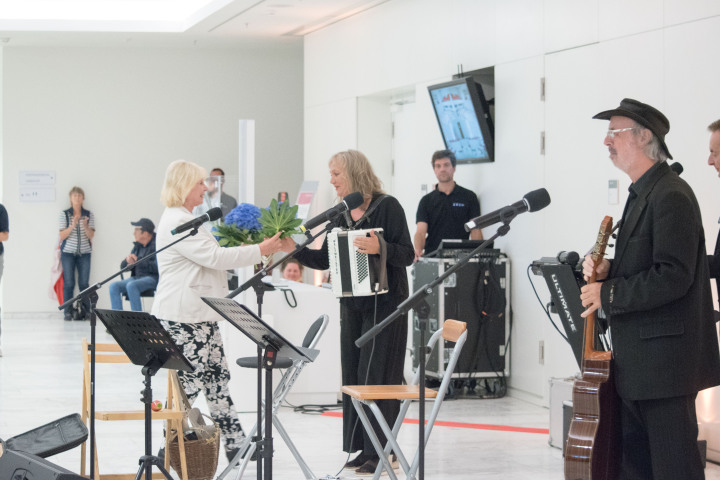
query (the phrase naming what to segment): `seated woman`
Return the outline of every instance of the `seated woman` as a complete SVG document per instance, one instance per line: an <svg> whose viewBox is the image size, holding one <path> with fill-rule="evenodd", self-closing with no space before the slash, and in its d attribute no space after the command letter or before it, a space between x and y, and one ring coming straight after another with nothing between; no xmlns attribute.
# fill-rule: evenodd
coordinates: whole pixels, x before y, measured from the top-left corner
<svg viewBox="0 0 720 480"><path fill-rule="evenodd" d="M303 278L304 266L300 264L298 260L293 258L286 261L282 266L282 274L283 278L294 281L303 283Z"/></svg>

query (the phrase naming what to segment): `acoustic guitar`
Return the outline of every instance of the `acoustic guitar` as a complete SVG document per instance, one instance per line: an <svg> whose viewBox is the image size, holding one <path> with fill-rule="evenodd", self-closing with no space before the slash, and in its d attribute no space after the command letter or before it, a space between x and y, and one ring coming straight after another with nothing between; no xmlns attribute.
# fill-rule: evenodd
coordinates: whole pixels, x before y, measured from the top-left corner
<svg viewBox="0 0 720 480"><path fill-rule="evenodd" d="M611 351L596 350L597 335L595 330L596 316L593 312L585 318L585 325L582 370L582 377L574 382L573 391L573 416L566 444L564 469L566 480L615 480L618 476L621 457L620 446L620 434L619 401L612 376L612 364ZM591 254L597 269L604 256L608 240L612 230L612 217L606 216L601 224L595 245ZM596 273L594 270L587 283L596 282Z"/></svg>

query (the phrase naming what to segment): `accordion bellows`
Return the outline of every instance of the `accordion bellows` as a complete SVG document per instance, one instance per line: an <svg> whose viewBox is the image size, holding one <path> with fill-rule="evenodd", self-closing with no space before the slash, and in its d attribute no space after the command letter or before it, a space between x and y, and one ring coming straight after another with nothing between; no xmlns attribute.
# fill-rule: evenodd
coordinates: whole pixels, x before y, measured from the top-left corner
<svg viewBox="0 0 720 480"><path fill-rule="evenodd" d="M336 227L327 236L331 286L335 297L358 296L366 296L388 292L386 269L386 246L382 236L383 228L352 230L344 230ZM359 237L369 236L369 231L374 231L380 240L380 255L369 255L359 252L353 244L354 240Z"/></svg>

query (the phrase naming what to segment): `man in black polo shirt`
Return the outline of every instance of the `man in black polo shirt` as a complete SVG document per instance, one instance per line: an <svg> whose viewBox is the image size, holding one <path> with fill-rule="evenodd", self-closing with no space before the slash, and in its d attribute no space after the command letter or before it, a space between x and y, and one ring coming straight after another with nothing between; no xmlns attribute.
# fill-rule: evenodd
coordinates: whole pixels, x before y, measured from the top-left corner
<svg viewBox="0 0 720 480"><path fill-rule="evenodd" d="M456 159L454 153L449 150L441 150L435 152L432 157L432 164L438 183L433 191L424 196L419 203L416 217L417 229L414 237L415 257L416 262L423 253L431 253L438 249L442 239L468 239L468 234L464 228L464 224L470 220L480 215L479 202L475 193L456 184L454 180L454 175L456 168ZM475 229L470 232L470 238L474 240L482 240L482 230Z"/></svg>

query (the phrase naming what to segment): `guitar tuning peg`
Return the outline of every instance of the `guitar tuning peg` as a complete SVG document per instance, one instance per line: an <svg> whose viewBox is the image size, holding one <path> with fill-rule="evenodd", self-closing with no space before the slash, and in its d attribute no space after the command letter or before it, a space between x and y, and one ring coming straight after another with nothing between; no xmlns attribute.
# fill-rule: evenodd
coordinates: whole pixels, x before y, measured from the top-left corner
<svg viewBox="0 0 720 480"><path fill-rule="evenodd" d="M614 239L617 239L617 235L618 234L614 233L610 236Z"/></svg>
<svg viewBox="0 0 720 480"><path fill-rule="evenodd" d="M615 245L613 244L608 244L608 247L614 248Z"/></svg>

